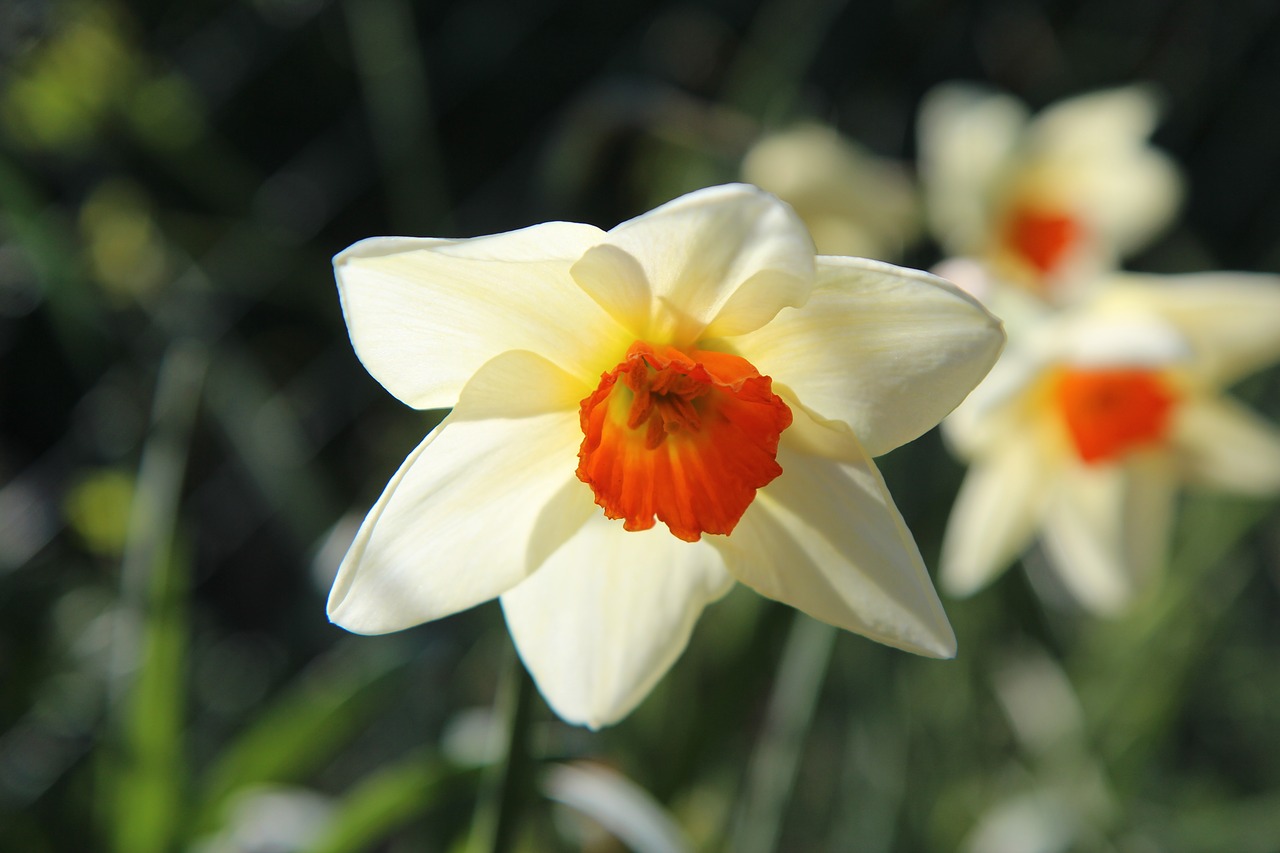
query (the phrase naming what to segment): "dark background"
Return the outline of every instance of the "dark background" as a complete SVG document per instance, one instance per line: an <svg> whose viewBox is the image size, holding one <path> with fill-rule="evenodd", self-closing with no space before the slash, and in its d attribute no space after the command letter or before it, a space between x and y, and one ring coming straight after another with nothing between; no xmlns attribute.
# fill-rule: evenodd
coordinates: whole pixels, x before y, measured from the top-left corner
<svg viewBox="0 0 1280 853"><path fill-rule="evenodd" d="M508 643L495 605L389 638L353 639L324 619L324 594L340 553L322 546L335 525L356 521L437 416L405 410L362 370L347 341L328 259L356 239L379 234L474 236L559 218L610 226L687 190L737 178L739 158L759 132L805 118L825 121L883 156L912 159L916 108L931 86L956 79L986 82L1039 108L1063 96L1138 81L1163 93L1165 116L1153 140L1183 166L1189 191L1180 221L1128 266L1146 271L1280 270L1280 6L1272 2L780 2L408 2L404 0L80 3L7 0L0 5L0 688L0 850L88 850L172 849L225 827L233 794L261 781L303 787L335 802L407 754L448 784L403 789L423 806L368 837L376 849L444 849L464 831L477 784L441 741L462 709L490 706ZM1276 503L1199 501L1188 507L1167 595L1134 617L1107 624L1041 601L1018 570L974 601L947 604L964 649L956 664L931 664L843 635L816 709L779 849L955 850L983 815L1011 797L1038 790L1072 806L1077 835L1063 850L1280 850L1280 768ZM790 612L735 595L709 611L686 658L633 718L598 736L559 725L539 706L538 760L591 756L627 773L669 807L700 848L724 850L790 618ZM1068 673L1086 716L1076 761L1027 752L1001 713L992 669L1024 652ZM932 434L884 461L890 483L931 564L960 472ZM574 849L535 796L525 830L530 849ZM1280 414L1275 371L1248 380L1238 393L1275 420ZM938 257L923 243L906 260L925 267Z"/></svg>

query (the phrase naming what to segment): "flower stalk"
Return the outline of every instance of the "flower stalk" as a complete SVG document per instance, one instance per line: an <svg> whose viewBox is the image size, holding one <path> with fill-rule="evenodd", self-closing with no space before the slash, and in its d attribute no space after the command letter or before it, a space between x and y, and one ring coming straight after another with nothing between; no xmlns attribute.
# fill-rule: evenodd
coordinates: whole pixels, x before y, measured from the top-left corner
<svg viewBox="0 0 1280 853"><path fill-rule="evenodd" d="M492 766L483 781L473 821L468 853L505 853L513 848L519 823L532 784L532 765L529 748L529 733L533 700L532 683L513 649L509 648L503 674L495 700L495 708L502 721L503 741L500 760Z"/></svg>

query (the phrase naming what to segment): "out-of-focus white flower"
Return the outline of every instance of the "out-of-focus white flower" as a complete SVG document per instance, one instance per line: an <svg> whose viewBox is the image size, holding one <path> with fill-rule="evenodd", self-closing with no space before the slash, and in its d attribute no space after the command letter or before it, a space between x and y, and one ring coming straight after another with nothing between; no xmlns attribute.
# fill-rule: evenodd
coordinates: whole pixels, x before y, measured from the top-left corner
<svg viewBox="0 0 1280 853"><path fill-rule="evenodd" d="M790 208L752 186L733 185L694 192L606 232L589 225L554 223L468 240L376 238L357 243L334 259L343 309L355 350L368 370L397 398L416 408L452 407L452 413L412 452L369 513L339 570L329 600L329 617L349 630L373 634L403 629L499 597L517 649L549 704L565 719L596 727L618 720L640 701L680 654L703 607L739 581L820 619L897 647L933 656L954 654L954 638L913 541L870 458L922 434L954 407L988 370L1003 342L999 324L971 298L930 275L856 258L815 257L811 241Z"/></svg>
<svg viewBox="0 0 1280 853"><path fill-rule="evenodd" d="M743 178L789 203L808 228L820 253L884 258L900 256L905 246L915 239L920 229L918 205L914 186L905 168L897 162L876 156L829 127L816 123L804 123L783 131L765 135L754 144L742 161Z"/></svg>
<svg viewBox="0 0 1280 853"><path fill-rule="evenodd" d="M1203 274L1173 277L1119 275L1104 285L1090 304L1052 317L1014 340L988 378L944 424L944 434L971 466L955 503L942 548L941 582L949 592L963 596L983 586L1015 559L1039 532L1045 552L1067 589L1094 612L1113 613L1124 607L1163 563L1176 491L1180 483L1260 496L1280 492L1280 430L1220 392L1222 388L1280 356L1280 278L1244 274Z"/></svg>
<svg viewBox="0 0 1280 853"><path fill-rule="evenodd" d="M1171 159L1147 143L1157 118L1156 100L1147 88L1132 86L1083 95L1059 102L1033 118L1017 99L968 84L946 84L930 92L923 101L919 118L919 165L929 225L948 255L977 258L998 281L1020 285L1053 302L1070 301L1122 258L1148 242L1173 218L1181 197L1181 176Z"/></svg>
<svg viewBox="0 0 1280 853"><path fill-rule="evenodd" d="M629 778L610 768L589 762L553 765L542 778L540 786L548 798L564 805L580 816L579 821L588 820L625 843L627 849L640 853L684 853L695 848L670 814L646 791ZM579 825L576 834L590 836L591 826ZM594 846L584 842L583 848Z"/></svg>
<svg viewBox="0 0 1280 853"><path fill-rule="evenodd" d="M334 811L334 804L330 799L316 792L301 788L264 786L248 789L236 796L229 806L226 824L216 835L197 841L193 846L193 853L262 853L266 851L289 851L306 849L322 837Z"/></svg>

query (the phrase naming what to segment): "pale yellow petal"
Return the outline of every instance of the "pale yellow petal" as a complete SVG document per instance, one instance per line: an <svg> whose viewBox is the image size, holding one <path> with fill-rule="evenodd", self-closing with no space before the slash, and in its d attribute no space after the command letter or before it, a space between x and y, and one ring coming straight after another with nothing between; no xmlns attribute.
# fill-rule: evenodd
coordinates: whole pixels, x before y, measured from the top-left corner
<svg viewBox="0 0 1280 853"><path fill-rule="evenodd" d="M805 228L789 207L768 194L748 185L726 185L690 193L612 229L601 246L591 249L573 269L573 276L586 292L640 339L692 347L700 337L742 333L766 324L785 306L804 304L813 285L814 248Z"/></svg>
<svg viewBox="0 0 1280 853"><path fill-rule="evenodd" d="M662 524L648 531L626 532L620 522L597 513L551 556L534 575L501 596L504 614L520 655L550 707L565 720L595 728L611 724L629 713L679 657L704 606L726 593L732 582L715 550L704 542L688 543L673 537Z"/></svg>
<svg viewBox="0 0 1280 853"><path fill-rule="evenodd" d="M1086 94L1060 102L1044 110L1028 127L1028 158L1059 174L1059 179L1074 200L1076 209L1106 243L1123 254L1137 249L1171 221L1183 196L1180 172L1172 159L1149 144L1148 138L1156 126L1160 107L1154 93L1147 87L1131 86Z"/></svg>
<svg viewBox="0 0 1280 853"><path fill-rule="evenodd" d="M344 313L355 352L372 375L400 400L417 408L452 407L466 381L489 359L505 351L523 349L537 353L576 377L595 383L601 371L619 360L633 339L575 284L568 271L587 249L604 239L604 232L591 226L566 223L549 223L513 232L465 240L374 238L355 244L333 259Z"/></svg>
<svg viewBox="0 0 1280 853"><path fill-rule="evenodd" d="M1180 407L1175 421L1173 442L1177 447L1186 478L1194 485L1225 492L1263 497L1280 493L1280 429L1238 402L1225 398L1193 398Z"/></svg>
<svg viewBox="0 0 1280 853"><path fill-rule="evenodd" d="M1011 565L1032 541L1045 509L1048 479L1054 475L1055 463L1045 452L1045 445L1036 434L1023 431L1007 433L1001 445L971 465L954 502L942 544L939 580L946 593L965 597L982 588Z"/></svg>
<svg viewBox="0 0 1280 853"><path fill-rule="evenodd" d="M1042 537L1048 558L1068 591L1087 609L1104 616L1115 615L1129 606L1138 590L1137 572L1129 559L1128 535L1130 522L1125 511L1129 472L1124 465L1073 465L1064 467L1057 478L1047 506Z"/></svg>
<svg viewBox="0 0 1280 853"><path fill-rule="evenodd" d="M1040 151L1052 150L1060 157L1083 157L1094 153L1133 148L1144 145L1156 126L1159 115L1159 104L1154 92L1148 87L1138 85L1097 91L1062 100L1048 107L1036 116L1028 128L1029 144Z"/></svg>
<svg viewBox="0 0 1280 853"><path fill-rule="evenodd" d="M808 228L820 254L878 257L899 253L919 228L917 204L910 179L901 164L874 156L826 125L805 123L763 137L746 153L741 167L744 180L774 194L792 206Z"/></svg>
<svg viewBox="0 0 1280 853"><path fill-rule="evenodd" d="M804 307L784 310L773 322L753 333L725 341L765 374L790 388L804 404L824 417L848 423L868 453L874 457L914 439L937 424L977 385L995 361L1005 340L998 321L969 296L949 283L925 273L865 259L819 257L817 287Z"/></svg>
<svg viewBox="0 0 1280 853"><path fill-rule="evenodd" d="M1135 454L1125 462L1128 474L1124 508L1124 533L1126 556L1139 591L1149 589L1164 573L1174 523L1179 482L1179 472L1173 454L1160 450Z"/></svg>
<svg viewBox="0 0 1280 853"><path fill-rule="evenodd" d="M523 579L585 520L585 514L572 509L584 499L590 504L589 489L575 477L581 434L571 396L563 393L576 382L551 364L529 353L507 353L485 366L464 389L456 410L409 455L367 516L340 568L329 598L329 618L351 631L372 634L394 631L457 612L493 598ZM500 404L503 389L510 391L506 406Z"/></svg>
<svg viewBox="0 0 1280 853"><path fill-rule="evenodd" d="M711 540L723 555L732 575L762 594L792 606L818 619L898 648L933 657L952 657L955 652L955 638L912 537L870 458L857 452L856 442L847 431L831 440L853 442L848 454L862 456L848 465L800 452L785 442L777 455L784 473L759 493L731 535ZM825 428L839 433L838 426Z"/></svg>
<svg viewBox="0 0 1280 853"><path fill-rule="evenodd" d="M1024 335L1019 339L1013 339L985 379L957 407L942 423L942 433L950 449L961 459L971 461L996 452L1013 436L1032 428L1039 420L1031 394L1052 363L1038 347L1030 346L1028 336ZM1039 336L1031 335L1029 340L1037 340Z"/></svg>
<svg viewBox="0 0 1280 853"><path fill-rule="evenodd" d="M993 196L1008 171L1014 167L1017 150L1029 117L1026 108L1012 97L966 84L947 84L929 92L922 103L918 122L919 166L932 230L948 254L962 255L980 251L988 239L991 224Z"/></svg>
<svg viewBox="0 0 1280 853"><path fill-rule="evenodd" d="M1130 255L1147 244L1172 222L1182 202L1183 184L1180 171L1172 159L1152 147L1135 151L1119 152L1073 178L1079 195L1081 214L1119 255Z"/></svg>
<svg viewBox="0 0 1280 853"><path fill-rule="evenodd" d="M1106 310L1142 312L1159 316L1177 328L1189 341L1193 352L1195 372L1210 384L1227 385L1280 359L1280 275L1216 272L1173 276L1124 275L1115 277L1102 298L1101 307Z"/></svg>

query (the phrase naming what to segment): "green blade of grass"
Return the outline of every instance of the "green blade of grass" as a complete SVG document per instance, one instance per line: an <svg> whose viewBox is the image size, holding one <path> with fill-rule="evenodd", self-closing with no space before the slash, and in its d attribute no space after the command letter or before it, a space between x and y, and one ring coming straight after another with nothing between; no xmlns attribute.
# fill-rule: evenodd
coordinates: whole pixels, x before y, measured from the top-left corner
<svg viewBox="0 0 1280 853"><path fill-rule="evenodd" d="M1210 640L1248 580L1247 564L1230 559L1232 552L1275 504L1239 498L1199 496L1186 502L1164 590L1122 620L1099 626L1070 662L1079 679L1081 698L1100 750L1123 788L1123 780L1143 778L1140 771L1171 734L1190 675L1214 646Z"/></svg>
<svg viewBox="0 0 1280 853"><path fill-rule="evenodd" d="M765 853L776 848L801 759L804 745L825 680L838 629L797 612L779 664L763 731L748 768L745 788L729 849Z"/></svg>
<svg viewBox="0 0 1280 853"><path fill-rule="evenodd" d="M273 703L263 710L237 739L227 746L206 773L196 807L193 837L212 830L221 823L229 799L247 787L267 783L285 783L299 781L331 759L335 752L351 740L381 704L403 663L398 656L374 660L338 653L321 660L299 676Z"/></svg>
<svg viewBox="0 0 1280 853"><path fill-rule="evenodd" d="M443 804L454 793L471 790L471 785L457 785L475 775L476 771L459 769L429 754L415 753L398 762L383 767L368 776L343 798L320 838L302 853L356 853L371 849L393 831L419 816L426 810Z"/></svg>
<svg viewBox="0 0 1280 853"><path fill-rule="evenodd" d="M161 366L152 419L154 429L143 450L122 564L121 583L121 634L116 640L117 673L135 673L130 655L134 648L124 629L126 622L141 621L142 636L135 675L120 675L113 684L113 705L118 711L119 750L108 756L104 771L111 781L107 820L112 848L123 853L157 853L170 849L185 808L183 738L189 563L183 551L175 546L175 530L191 432L207 365L206 350L194 343L175 343Z"/></svg>
<svg viewBox="0 0 1280 853"><path fill-rule="evenodd" d="M520 818L532 794L533 770L529 747L529 737L534 689L530 678L516 654L514 648L508 648L506 670L495 704L505 724L505 741L502 761L492 766L480 792L474 815L471 836L466 849L471 853L505 853L514 847Z"/></svg>

